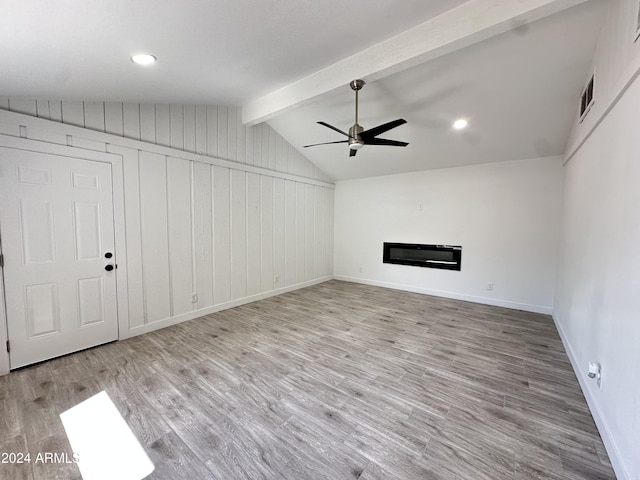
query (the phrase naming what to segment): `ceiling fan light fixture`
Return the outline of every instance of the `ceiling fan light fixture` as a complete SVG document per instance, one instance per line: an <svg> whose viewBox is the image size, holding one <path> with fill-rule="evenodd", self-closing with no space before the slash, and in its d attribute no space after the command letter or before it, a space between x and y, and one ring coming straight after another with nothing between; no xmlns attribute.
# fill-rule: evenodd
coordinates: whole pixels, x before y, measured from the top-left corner
<svg viewBox="0 0 640 480"><path fill-rule="evenodd" d="M468 122L466 119L460 118L462 119L457 119L453 124L453 128L457 130L461 130L467 127L468 126Z"/></svg>
<svg viewBox="0 0 640 480"><path fill-rule="evenodd" d="M353 150L357 150L363 147L364 145L364 143L358 142L352 142L354 143L350 143L349 147Z"/></svg>
<svg viewBox="0 0 640 480"><path fill-rule="evenodd" d="M145 66L153 64L157 62L157 58L153 55L145 53L140 53L142 54L137 54L133 55L130 57L132 62L136 63L136 64Z"/></svg>

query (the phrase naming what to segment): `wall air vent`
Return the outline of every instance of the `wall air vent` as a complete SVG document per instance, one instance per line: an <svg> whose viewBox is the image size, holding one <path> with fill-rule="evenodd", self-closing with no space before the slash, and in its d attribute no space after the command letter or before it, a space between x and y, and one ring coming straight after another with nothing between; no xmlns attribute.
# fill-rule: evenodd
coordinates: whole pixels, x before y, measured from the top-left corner
<svg viewBox="0 0 640 480"><path fill-rule="evenodd" d="M582 92L581 96L580 107L580 122L582 122L588 113L594 103L594 83L595 71L591 76L586 86Z"/></svg>
<svg viewBox="0 0 640 480"><path fill-rule="evenodd" d="M461 259L462 247L450 245L415 244L393 243L389 243L385 242L383 245L383 263L387 263L425 267L461 271Z"/></svg>

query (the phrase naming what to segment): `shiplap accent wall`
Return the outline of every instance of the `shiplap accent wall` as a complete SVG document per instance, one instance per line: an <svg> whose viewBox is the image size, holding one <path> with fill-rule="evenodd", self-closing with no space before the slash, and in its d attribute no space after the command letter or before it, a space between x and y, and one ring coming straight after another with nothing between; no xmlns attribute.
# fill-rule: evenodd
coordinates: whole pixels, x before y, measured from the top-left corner
<svg viewBox="0 0 640 480"><path fill-rule="evenodd" d="M250 166L245 155L242 162L201 155L137 140L121 139L121 130L115 134L101 133L82 127L0 112L0 134L82 149L96 150L122 156L126 255L118 255L118 266L126 268L126 299L119 298L119 302L127 302L127 329L119 334L124 338L209 313L332 278L333 252L333 184L313 177L325 176L306 167L293 148L270 132L257 143L247 135L234 143L236 153L256 147L250 157L253 161L260 159L260 166ZM200 134L182 124L183 138L202 138L207 131L207 149L214 144L220 152L221 137L229 139L228 130L205 131L203 123ZM177 136L168 123L162 128L156 123L155 141ZM76 115L89 111L86 104L78 103ZM110 104L100 104L104 110L106 119ZM36 113L46 108L36 101ZM254 127L254 131L267 132L271 130ZM231 150L227 141L225 151Z"/></svg>
<svg viewBox="0 0 640 480"><path fill-rule="evenodd" d="M0 109L11 111L80 127L186 151L309 178L328 181L328 177L264 122L249 128L241 123L241 107L169 104L148 104L43 100L0 97Z"/></svg>
<svg viewBox="0 0 640 480"><path fill-rule="evenodd" d="M137 157L134 152L125 163L125 198L132 197L134 205L125 203L126 220L133 230L132 236L127 228L128 257L139 258L140 265L129 265L129 286L137 290L129 304L130 325L132 329L210 307L231 304L236 301L330 276L332 269L331 241L333 192L331 188L299 182L139 150ZM197 301L192 303L192 293L197 294Z"/></svg>

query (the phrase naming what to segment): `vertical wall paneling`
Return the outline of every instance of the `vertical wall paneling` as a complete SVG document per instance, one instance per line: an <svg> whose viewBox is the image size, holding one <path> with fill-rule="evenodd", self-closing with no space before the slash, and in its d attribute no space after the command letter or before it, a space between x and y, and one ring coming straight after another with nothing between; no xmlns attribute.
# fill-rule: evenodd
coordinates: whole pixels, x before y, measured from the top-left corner
<svg viewBox="0 0 640 480"><path fill-rule="evenodd" d="M246 154L245 159L245 163L249 165L254 165L254 137L255 127L244 127L245 133L245 142L246 140L245 148Z"/></svg>
<svg viewBox="0 0 640 480"><path fill-rule="evenodd" d="M183 135L184 137L184 150L190 152L196 152L196 126L195 105L184 105L183 109L184 125Z"/></svg>
<svg viewBox="0 0 640 480"><path fill-rule="evenodd" d="M211 165L195 162L193 166L192 184L194 205L194 233L196 281L196 292L198 296L197 308L205 308L213 305L214 299L213 271L212 267L213 263L212 214L212 208Z"/></svg>
<svg viewBox="0 0 640 480"><path fill-rule="evenodd" d="M160 145L170 146L171 137L170 134L170 108L168 104L157 104L155 110L156 143Z"/></svg>
<svg viewBox="0 0 640 480"><path fill-rule="evenodd" d="M276 135L275 156L276 161L275 170L282 172L286 171L285 170L284 165L284 160L283 147L284 139L280 135Z"/></svg>
<svg viewBox="0 0 640 480"><path fill-rule="evenodd" d="M315 226L314 217L314 193L315 187L309 184L305 184L305 211L304 215L305 219L305 228L304 232L305 238L305 253L304 257L305 261L304 279L305 281L313 279L314 265Z"/></svg>
<svg viewBox="0 0 640 480"><path fill-rule="evenodd" d="M329 273L332 274L335 272L334 267L334 247L335 231L334 227L335 209L335 199L334 192L332 189L330 192L328 205L330 210L329 233L328 232L329 246L329 254L330 268Z"/></svg>
<svg viewBox="0 0 640 480"><path fill-rule="evenodd" d="M217 107L213 106L208 106L206 110L207 114L207 155L214 157L218 157L218 111Z"/></svg>
<svg viewBox="0 0 640 480"><path fill-rule="evenodd" d="M261 289L261 218L260 201L261 195L260 190L261 186L260 175L253 173L247 173L247 295L251 296L259 293Z"/></svg>
<svg viewBox="0 0 640 480"><path fill-rule="evenodd" d="M242 124L240 107L189 105L144 104L104 102L66 102L3 97L4 108L13 111L81 127L190 152L202 154L308 178L327 181L328 178L265 122L249 128ZM101 146L89 147L86 143L81 147L73 142L75 147L105 151ZM48 141L52 136L42 128L45 134L37 139L41 141Z"/></svg>
<svg viewBox="0 0 640 480"><path fill-rule="evenodd" d="M230 233L230 172L228 168L213 166L213 216L215 223L213 231L214 235L214 263L215 267L214 290L214 300L216 304L227 302L231 300L231 267L230 262L231 256Z"/></svg>
<svg viewBox="0 0 640 480"><path fill-rule="evenodd" d="M124 136L123 106L122 103L107 102L104 104L105 116L105 132L120 136Z"/></svg>
<svg viewBox="0 0 640 480"><path fill-rule="evenodd" d="M191 294L193 290L192 281L192 251L191 200L191 175L190 162L180 158L167 157L167 191L168 219L168 236L172 316L179 315L193 310L193 305L191 299Z"/></svg>
<svg viewBox="0 0 640 480"><path fill-rule="evenodd" d="M141 138L141 105L136 103L123 103L123 133L125 137L140 140Z"/></svg>
<svg viewBox="0 0 640 480"><path fill-rule="evenodd" d="M39 118L49 119L51 118L49 106L49 102L46 100L37 100L36 103L36 113Z"/></svg>
<svg viewBox="0 0 640 480"><path fill-rule="evenodd" d="M152 104L141 104L139 109L140 117L140 139L145 142L156 143L156 106Z"/></svg>
<svg viewBox="0 0 640 480"><path fill-rule="evenodd" d="M246 136L246 132L247 128L242 122L242 115L241 108L236 108L236 139L237 161L244 164L246 163L246 151L245 142L247 141Z"/></svg>
<svg viewBox="0 0 640 480"><path fill-rule="evenodd" d="M290 164L291 172L296 175L300 176L304 176L304 172L301 167L301 163L298 158L299 152L293 148L290 151Z"/></svg>
<svg viewBox="0 0 640 480"><path fill-rule="evenodd" d="M47 103L49 103L49 107L50 119L54 121L61 122L62 122L62 101L57 101L51 100Z"/></svg>
<svg viewBox="0 0 640 480"><path fill-rule="evenodd" d="M195 153L207 155L207 110L205 106L199 105L195 107Z"/></svg>
<svg viewBox="0 0 640 480"><path fill-rule="evenodd" d="M227 107L218 106L217 109L217 130L218 132L217 136L218 146L217 157L224 159L229 159L228 154L228 116Z"/></svg>
<svg viewBox="0 0 640 480"><path fill-rule="evenodd" d="M237 109L233 107L229 107L227 110L227 158L233 161L237 161Z"/></svg>
<svg viewBox="0 0 640 480"><path fill-rule="evenodd" d="M278 178L274 178L273 181L273 273L278 277L276 281L274 277L274 288L282 288L285 284L285 205L285 180Z"/></svg>
<svg viewBox="0 0 640 480"><path fill-rule="evenodd" d="M129 295L129 327L133 328L141 326L145 323L144 292L142 253L140 194L140 185L138 151L134 151L132 157L123 162L123 173L125 204L125 215L128 283Z"/></svg>
<svg viewBox="0 0 640 480"><path fill-rule="evenodd" d="M289 160L290 155L290 151L294 148L287 142L284 142L283 147L283 171L289 173L291 173L290 167L291 163Z"/></svg>
<svg viewBox="0 0 640 480"><path fill-rule="evenodd" d="M20 98L9 98L9 109L15 112L35 116L37 113L37 108L36 101L32 99Z"/></svg>
<svg viewBox="0 0 640 480"><path fill-rule="evenodd" d="M323 188L323 212L324 218L323 222L324 228L322 240L322 245L324 265L323 268L323 276L331 275L333 268L333 258L331 250L331 246L333 239L332 232L333 216L332 205L331 201L333 197L333 190L327 188Z"/></svg>
<svg viewBox="0 0 640 480"><path fill-rule="evenodd" d="M166 158L162 155L141 151L139 155L142 242L146 323L152 322L168 318L170 314L169 262L168 241L166 174Z"/></svg>
<svg viewBox="0 0 640 480"><path fill-rule="evenodd" d="M261 126L262 133L261 138L261 162L260 166L264 168L268 168L269 164L269 144L270 132L271 128L269 127L267 123L262 123Z"/></svg>
<svg viewBox="0 0 640 480"><path fill-rule="evenodd" d="M298 207L296 203L297 199L296 182L287 179L285 182L285 271L285 285L288 286L295 284L297 280L297 270L296 266L297 258L297 245L296 238L297 234L296 223Z"/></svg>
<svg viewBox="0 0 640 480"><path fill-rule="evenodd" d="M177 105L171 104L170 107L170 147L182 150L184 149L184 113L182 105Z"/></svg>
<svg viewBox="0 0 640 480"><path fill-rule="evenodd" d="M238 170L230 170L230 177L231 205L231 289L232 299L242 298L246 296L247 288L247 234L246 230L247 226L246 197L246 173Z"/></svg>
<svg viewBox="0 0 640 480"><path fill-rule="evenodd" d="M83 109L84 107L84 123L85 127L93 130L105 132L105 121L104 102L84 102Z"/></svg>
<svg viewBox="0 0 640 480"><path fill-rule="evenodd" d="M274 289L274 216L273 188L274 182L273 177L264 175L260 177L260 204L261 240L260 244L261 250L261 292L267 292Z"/></svg>
<svg viewBox="0 0 640 480"><path fill-rule="evenodd" d="M276 154L276 137L279 136L272 128L269 128L269 161L268 168L272 170L277 170L276 165L277 165Z"/></svg>
<svg viewBox="0 0 640 480"><path fill-rule="evenodd" d="M295 183L296 195L294 203L296 208L295 218L296 228L295 244L296 258L296 279L295 283L300 283L304 281L305 277L305 212L306 208L305 195L306 193L305 184L299 183Z"/></svg>
<svg viewBox="0 0 640 480"><path fill-rule="evenodd" d="M251 128L253 135L253 165L260 167L262 166L262 150L261 152L262 144L262 133L263 127L261 123L257 125L252 127Z"/></svg>
<svg viewBox="0 0 640 480"><path fill-rule="evenodd" d="M62 101L62 121L63 123L77 126L84 127L84 108L82 102L72 101Z"/></svg>
<svg viewBox="0 0 640 480"><path fill-rule="evenodd" d="M323 275L323 256L322 241L324 233L323 230L323 188L319 186L314 186L314 241L312 241L314 258L313 267L313 273L312 278L316 278Z"/></svg>

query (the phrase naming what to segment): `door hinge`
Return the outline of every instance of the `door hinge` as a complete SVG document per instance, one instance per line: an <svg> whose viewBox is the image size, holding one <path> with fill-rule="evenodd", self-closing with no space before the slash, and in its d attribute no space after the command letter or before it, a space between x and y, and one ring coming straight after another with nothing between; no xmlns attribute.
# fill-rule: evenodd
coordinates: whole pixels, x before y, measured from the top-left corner
<svg viewBox="0 0 640 480"><path fill-rule="evenodd" d="M3 254L0 253L0 267L4 267L4 258Z"/></svg>
<svg viewBox="0 0 640 480"><path fill-rule="evenodd" d="M10 353L10 341L8 340L7 339L6 344L7 353Z"/></svg>

